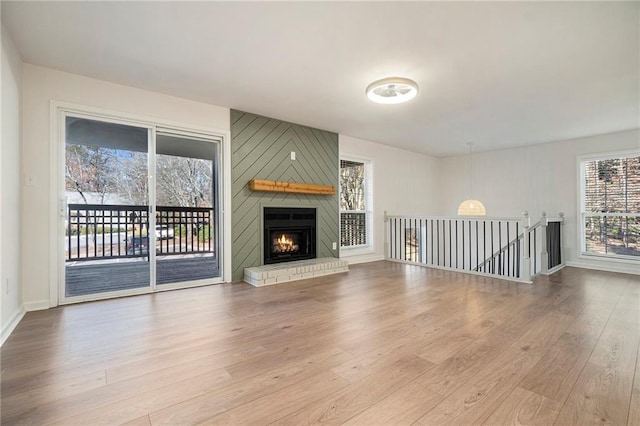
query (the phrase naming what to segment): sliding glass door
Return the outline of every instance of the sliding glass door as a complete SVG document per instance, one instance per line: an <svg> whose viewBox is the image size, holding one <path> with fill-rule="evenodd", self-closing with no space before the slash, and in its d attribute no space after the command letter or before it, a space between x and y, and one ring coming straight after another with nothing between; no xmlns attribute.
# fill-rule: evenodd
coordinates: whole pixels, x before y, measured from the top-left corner
<svg viewBox="0 0 640 426"><path fill-rule="evenodd" d="M218 145L210 139L162 130L156 132L156 174L155 185L156 207L155 211L156 223L155 227L157 262L156 283L160 285L218 277L220 276L219 263L217 252L218 240L217 199L216 182L218 158Z"/></svg>
<svg viewBox="0 0 640 426"><path fill-rule="evenodd" d="M150 287L151 269L149 259L149 204L148 181L150 132L148 128L70 116L65 118L65 197L66 203L65 234L65 283L64 296L69 298L104 293L110 293Z"/></svg>
<svg viewBox="0 0 640 426"><path fill-rule="evenodd" d="M160 289L207 283L221 276L219 258L219 202L218 177L220 158L220 141L211 136L148 125L93 117L67 112L62 117L64 128L64 209L64 283L60 293L62 303L153 291Z"/></svg>

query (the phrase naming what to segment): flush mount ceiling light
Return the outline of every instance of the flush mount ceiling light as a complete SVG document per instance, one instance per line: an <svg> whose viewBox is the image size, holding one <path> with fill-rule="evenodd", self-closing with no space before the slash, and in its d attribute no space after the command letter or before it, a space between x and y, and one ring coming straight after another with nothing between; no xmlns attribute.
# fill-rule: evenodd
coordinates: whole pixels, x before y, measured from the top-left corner
<svg viewBox="0 0 640 426"><path fill-rule="evenodd" d="M366 92L368 98L374 102L384 104L394 104L406 102L414 98L418 92L418 85L412 80L400 77L390 77L384 79L378 80L372 83L367 87Z"/></svg>

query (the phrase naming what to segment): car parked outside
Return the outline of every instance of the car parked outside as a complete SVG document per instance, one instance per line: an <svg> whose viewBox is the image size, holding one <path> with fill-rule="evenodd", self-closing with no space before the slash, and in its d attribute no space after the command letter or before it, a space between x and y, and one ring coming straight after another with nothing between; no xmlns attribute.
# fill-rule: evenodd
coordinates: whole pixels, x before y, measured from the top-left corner
<svg viewBox="0 0 640 426"><path fill-rule="evenodd" d="M126 247L126 255L148 255L149 240L148 236L136 236L132 237L128 237Z"/></svg>
<svg viewBox="0 0 640 426"><path fill-rule="evenodd" d="M166 225L156 225L155 230L156 234L156 238L159 240L166 239L170 239L174 238L174 230L173 228Z"/></svg>

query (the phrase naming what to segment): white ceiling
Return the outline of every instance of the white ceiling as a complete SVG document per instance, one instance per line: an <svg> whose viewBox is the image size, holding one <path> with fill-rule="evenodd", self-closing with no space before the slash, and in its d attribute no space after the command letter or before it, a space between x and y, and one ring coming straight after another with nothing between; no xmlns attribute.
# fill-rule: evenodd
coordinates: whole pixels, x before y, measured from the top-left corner
<svg viewBox="0 0 640 426"><path fill-rule="evenodd" d="M243 110L437 156L467 153L466 142L474 141L474 150L483 151L605 133L640 127L639 62L640 2L453 2L449 3L345 2L256 3L234 2L2 2L2 18L25 62L222 106ZM421 87L417 98L403 105L371 104L363 91L372 80L395 75L411 78Z"/></svg>

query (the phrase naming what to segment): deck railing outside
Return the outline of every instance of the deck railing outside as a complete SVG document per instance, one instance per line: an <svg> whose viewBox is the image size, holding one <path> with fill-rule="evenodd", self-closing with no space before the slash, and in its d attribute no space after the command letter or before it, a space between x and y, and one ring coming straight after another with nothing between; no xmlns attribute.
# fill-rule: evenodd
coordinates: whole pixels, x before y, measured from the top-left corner
<svg viewBox="0 0 640 426"><path fill-rule="evenodd" d="M386 227L386 258L390 260L464 272L498 277L518 281L531 282L532 277L539 273L548 274L563 266L562 247L562 217L549 219L544 212L541 220L531 227L527 212L522 218L459 217L393 216L385 215Z"/></svg>
<svg viewBox="0 0 640 426"><path fill-rule="evenodd" d="M156 253L162 255L178 255L200 253L215 253L213 227L213 212L212 208L156 206L156 228L149 231L149 206L86 204L68 204L67 212L65 244L67 261L82 261L108 259L144 257L148 256L151 231L155 235Z"/></svg>
<svg viewBox="0 0 640 426"><path fill-rule="evenodd" d="M366 212L340 212L340 227L341 247L353 247L367 244L367 225Z"/></svg>

